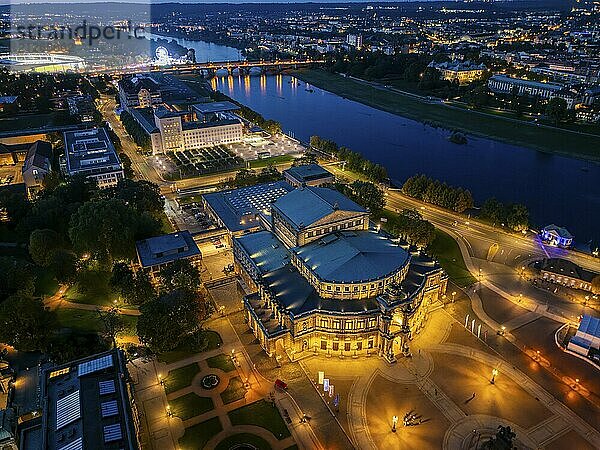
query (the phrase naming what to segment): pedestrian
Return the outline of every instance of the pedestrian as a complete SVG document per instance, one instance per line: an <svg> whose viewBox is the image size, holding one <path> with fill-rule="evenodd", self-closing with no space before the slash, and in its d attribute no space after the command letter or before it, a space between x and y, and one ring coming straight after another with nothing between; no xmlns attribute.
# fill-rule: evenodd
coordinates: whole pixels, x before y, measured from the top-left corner
<svg viewBox="0 0 600 450"><path fill-rule="evenodd" d="M472 399L474 399L476 395L475 392L472 394Z"/></svg>

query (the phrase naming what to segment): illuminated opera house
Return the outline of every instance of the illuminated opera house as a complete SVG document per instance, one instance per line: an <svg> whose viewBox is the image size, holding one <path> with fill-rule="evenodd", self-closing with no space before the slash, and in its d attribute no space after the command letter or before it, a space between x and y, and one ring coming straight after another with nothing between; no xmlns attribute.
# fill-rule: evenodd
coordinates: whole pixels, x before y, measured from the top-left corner
<svg viewBox="0 0 600 450"><path fill-rule="evenodd" d="M415 249L393 239L369 223L369 212L337 191L326 187L305 186L296 189L278 190L279 194L255 212L253 223L261 225L232 236L236 272L249 293L244 299L247 322L268 355L288 354L293 360L310 352L349 357L378 355L392 362L399 356L410 354L409 341L426 323L428 306L439 299L446 289L447 276L436 262Z"/></svg>

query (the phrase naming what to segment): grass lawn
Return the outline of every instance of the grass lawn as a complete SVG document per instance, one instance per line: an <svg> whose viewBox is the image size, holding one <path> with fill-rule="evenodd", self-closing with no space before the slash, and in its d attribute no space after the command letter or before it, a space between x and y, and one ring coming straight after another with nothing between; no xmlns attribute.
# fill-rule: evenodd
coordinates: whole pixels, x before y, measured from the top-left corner
<svg viewBox="0 0 600 450"><path fill-rule="evenodd" d="M223 428L218 417L214 417L196 425L186 428L183 436L178 440L181 450L201 450L211 438L223 430Z"/></svg>
<svg viewBox="0 0 600 450"><path fill-rule="evenodd" d="M111 305L114 300L118 300L118 296L112 291L109 285L110 276L110 272L98 270L88 269L80 272L76 283L68 289L65 295L70 302L106 306Z"/></svg>
<svg viewBox="0 0 600 450"><path fill-rule="evenodd" d="M177 391L191 385L193 378L201 371L197 363L193 363L171 371L170 370L164 380L164 386L166 394Z"/></svg>
<svg viewBox="0 0 600 450"><path fill-rule="evenodd" d="M259 426L268 430L277 438L281 440L291 435L286 425L277 408L263 399L229 412L228 414L230 418L232 425L241 425L246 424Z"/></svg>
<svg viewBox="0 0 600 450"><path fill-rule="evenodd" d="M201 352L213 350L217 348L222 344L222 340L219 334L210 330L204 330L200 332L205 338L206 347L198 348L193 344L189 342L184 342L174 350L160 354L158 357L159 361L169 364L194 355Z"/></svg>
<svg viewBox="0 0 600 450"><path fill-rule="evenodd" d="M35 286L35 295L40 296L52 296L58 291L59 285L51 272L47 269L41 268L34 268L36 277Z"/></svg>
<svg viewBox="0 0 600 450"><path fill-rule="evenodd" d="M209 367L216 368L220 369L225 372L229 372L235 370L235 366L232 361L230 355L221 354L210 358L206 360Z"/></svg>
<svg viewBox="0 0 600 450"><path fill-rule="evenodd" d="M294 157L290 155L280 155L278 156L270 157L268 158L255 160L250 162L250 168L254 169L258 168L262 168L267 166L272 163L274 165L293 161Z"/></svg>
<svg viewBox="0 0 600 450"><path fill-rule="evenodd" d="M101 333L105 331L104 325L100 319L96 311L81 310L73 308L60 308L55 311L57 318L59 327L66 328L81 332L96 333ZM116 336L136 336L137 317L133 316L128 316L122 315L121 318L125 329Z"/></svg>
<svg viewBox="0 0 600 450"><path fill-rule="evenodd" d="M235 377L230 379L227 388L220 394L224 404L228 404L233 402L244 398L247 391L240 377Z"/></svg>
<svg viewBox="0 0 600 450"><path fill-rule="evenodd" d="M475 111L448 107L442 104L430 103L409 96L370 86L354 80L320 70L304 70L294 72L294 75L305 81L349 99L405 117L443 127L452 130L460 130L465 132L547 152L568 155L591 160L600 160L600 156L597 150L600 146L600 136L581 135L560 129L542 127L522 121L513 121L503 117L479 113Z"/></svg>
<svg viewBox="0 0 600 450"><path fill-rule="evenodd" d="M81 310L73 308L60 308L56 310L57 319L60 327L69 328L80 331L95 332L100 332L104 331L104 327L96 311ZM137 316L128 316L122 315L121 317L125 326L125 330L120 334L131 335L136 335Z"/></svg>
<svg viewBox="0 0 600 450"><path fill-rule="evenodd" d="M190 393L169 401L169 405L173 414L183 420L187 420L193 417L198 416L215 408L212 399L209 397L201 397L194 393Z"/></svg>
<svg viewBox="0 0 600 450"><path fill-rule="evenodd" d="M462 288L476 282L476 280L467 269L459 247L456 241L448 234L436 228L436 236L434 240L427 250L427 253L437 258L440 263L452 281Z"/></svg>
<svg viewBox="0 0 600 450"><path fill-rule="evenodd" d="M259 450L269 450L272 448L265 440L260 437L253 434L247 433L240 433L228 437L219 442L215 448L215 450L228 450L232 448L237 445L244 449L243 444L251 445L255 448Z"/></svg>

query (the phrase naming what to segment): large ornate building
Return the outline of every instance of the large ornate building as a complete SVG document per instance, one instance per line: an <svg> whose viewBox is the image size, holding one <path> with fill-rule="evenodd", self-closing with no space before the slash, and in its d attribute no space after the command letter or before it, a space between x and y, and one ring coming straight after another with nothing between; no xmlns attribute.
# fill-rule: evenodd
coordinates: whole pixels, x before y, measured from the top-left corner
<svg viewBox="0 0 600 450"><path fill-rule="evenodd" d="M362 356L377 354L393 362L397 355L409 354L409 341L424 325L429 305L440 297L446 289L447 276L436 262L419 252L395 241L369 224L368 211L335 190L322 187L301 187L277 198L270 206L270 211L260 211L258 219L265 229L233 237L235 269L250 293L244 300L248 323L264 349L270 355L287 353L293 358L309 352L343 356Z"/></svg>

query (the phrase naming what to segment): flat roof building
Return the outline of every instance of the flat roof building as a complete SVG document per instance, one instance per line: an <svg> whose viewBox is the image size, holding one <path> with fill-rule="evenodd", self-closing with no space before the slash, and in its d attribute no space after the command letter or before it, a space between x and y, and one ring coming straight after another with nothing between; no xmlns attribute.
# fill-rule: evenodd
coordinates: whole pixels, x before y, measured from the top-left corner
<svg viewBox="0 0 600 450"><path fill-rule="evenodd" d="M168 264L180 259L188 259L195 261L201 257L201 253L190 232L188 231L179 231L174 233L153 237L136 242L136 249L139 263L142 268L149 269L153 273L160 271L160 269Z"/></svg>
<svg viewBox="0 0 600 450"><path fill-rule="evenodd" d="M110 351L49 368L43 371L40 387L40 396L42 400L42 421L38 431L41 441L27 440L30 444L22 450L50 450L127 449L131 450L138 449L138 428L137 409L134 403L124 354L121 350L115 349Z"/></svg>
<svg viewBox="0 0 600 450"><path fill-rule="evenodd" d="M598 351L600 347L600 318L594 317L590 315L584 315L579 325L577 332L570 340L567 347L569 349L587 357L592 349Z"/></svg>
<svg viewBox="0 0 600 450"><path fill-rule="evenodd" d="M320 186L320 185L334 182L334 175L319 165L317 164L310 164L306 165L294 166L283 171L285 180L295 187L304 186Z"/></svg>
<svg viewBox="0 0 600 450"><path fill-rule="evenodd" d="M259 215L271 216L271 203L294 189L286 181L277 181L252 186L206 194L202 196L204 207L212 218L222 227L226 228L230 234L239 234L260 229L261 225Z"/></svg>
<svg viewBox="0 0 600 450"><path fill-rule="evenodd" d="M124 177L123 167L112 142L104 128L95 128L90 130L76 131L68 131L64 133L64 145L65 151L63 167L66 176L84 175L97 181L98 187L103 188L114 186Z"/></svg>

